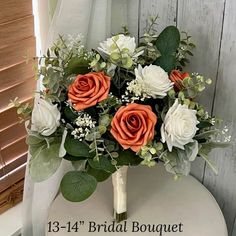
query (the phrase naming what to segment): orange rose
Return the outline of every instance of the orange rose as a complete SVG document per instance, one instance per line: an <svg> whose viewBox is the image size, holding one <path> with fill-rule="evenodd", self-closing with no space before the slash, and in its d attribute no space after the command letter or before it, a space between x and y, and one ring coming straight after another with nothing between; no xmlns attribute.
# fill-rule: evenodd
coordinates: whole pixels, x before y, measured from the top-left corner
<svg viewBox="0 0 236 236"><path fill-rule="evenodd" d="M110 83L111 77L107 76L102 72L90 72L90 73L83 75L78 75L74 82L70 85L68 95L69 99L72 103L75 110L82 110L89 107L96 105L99 102L107 98L110 88Z"/></svg>
<svg viewBox="0 0 236 236"><path fill-rule="evenodd" d="M174 87L176 91L181 91L184 87L182 82L185 78L189 77L189 74L187 73L183 73L177 70L172 70L172 71L169 77L172 82L174 82Z"/></svg>
<svg viewBox="0 0 236 236"><path fill-rule="evenodd" d="M113 119L111 123L111 133L114 137L124 149L131 148L134 152L138 152L141 148L154 138L154 131L155 125L157 121L157 117L152 111L150 106L133 103L134 104L129 104L125 106L120 107Z"/></svg>

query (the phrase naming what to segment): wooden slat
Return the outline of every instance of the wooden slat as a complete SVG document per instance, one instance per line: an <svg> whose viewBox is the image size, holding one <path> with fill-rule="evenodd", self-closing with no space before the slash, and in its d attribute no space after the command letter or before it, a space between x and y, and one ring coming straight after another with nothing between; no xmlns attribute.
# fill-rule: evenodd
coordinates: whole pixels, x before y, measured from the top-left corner
<svg viewBox="0 0 236 236"><path fill-rule="evenodd" d="M0 132L9 127L17 124L18 122L19 124L19 118L16 111L16 108L10 108L4 111L5 112L0 113ZM32 97L26 99L20 100L19 101L23 103L28 103L32 105L33 105L33 101L34 101Z"/></svg>
<svg viewBox="0 0 236 236"><path fill-rule="evenodd" d="M0 194L0 214L1 214L10 208L14 206L20 202L22 201L23 195L24 184L24 180L22 180L16 183L5 191Z"/></svg>
<svg viewBox="0 0 236 236"><path fill-rule="evenodd" d="M0 133L0 145L2 149L9 145L10 144L15 142L20 139L21 139L26 136L25 124L23 123L19 124L16 124L4 130Z"/></svg>
<svg viewBox="0 0 236 236"><path fill-rule="evenodd" d="M137 38L135 39L138 39L139 35L139 15L140 1L134 0L129 0L128 2L127 0L128 16L128 24L127 22L128 29L131 35Z"/></svg>
<svg viewBox="0 0 236 236"><path fill-rule="evenodd" d="M205 93L201 95L200 100L208 109L209 112L211 112L212 105L214 93L215 88L214 87L216 79L218 64L218 58L220 47L222 28L224 5L224 0L197 0L199 1L191 0L186 0L184 1L179 1L178 8L179 6L178 15L178 26L181 31L185 31L192 35L197 47L194 52L194 56L191 60L191 63L186 69L191 72L197 72L209 77L213 80L213 84L207 89Z"/></svg>
<svg viewBox="0 0 236 236"><path fill-rule="evenodd" d="M0 168L0 178L3 177L14 170L18 167L24 164L25 162L26 164L27 158L27 150L25 153L19 156L18 156L10 162L1 167Z"/></svg>
<svg viewBox="0 0 236 236"><path fill-rule="evenodd" d="M16 86L4 91L0 93L0 112L5 110L8 109L8 105L10 101L10 100L14 100L15 97L17 97L23 100L24 99L26 99L32 96L36 88L36 82L35 78L31 78Z"/></svg>
<svg viewBox="0 0 236 236"><path fill-rule="evenodd" d="M0 48L0 71L16 64L18 64L21 62L25 61L27 56L31 58L35 56L35 39L34 37L30 37L32 38L25 39L11 45Z"/></svg>
<svg viewBox="0 0 236 236"><path fill-rule="evenodd" d="M197 0L199 1L191 0L187 0L183 1L179 1L178 6L178 20L177 18L178 26L181 31L188 32L191 36L192 34L194 42L198 46L194 52L194 57L190 58L191 62L189 66L184 70L191 72L197 72L207 77L210 77L213 81L212 85L200 96L199 100L203 105L204 103L210 114L215 90L215 84L218 65L218 55L219 55L222 27L224 4L224 0ZM192 174L200 181L204 180L203 179L205 162L199 157L192 165Z"/></svg>
<svg viewBox="0 0 236 236"><path fill-rule="evenodd" d="M27 79L32 78L34 75L33 63L28 63L24 62L17 65L7 68L6 70L0 71L0 92L9 88L15 86L20 83L21 83Z"/></svg>
<svg viewBox="0 0 236 236"><path fill-rule="evenodd" d="M0 24L0 45L8 45L18 41L21 40L34 36L34 26L33 28L34 23L34 19L32 15L30 16L29 16L12 21L6 23Z"/></svg>
<svg viewBox="0 0 236 236"><path fill-rule="evenodd" d="M124 0L120 0L118 1L111 1L112 14L111 17L111 27L112 33L116 33L121 31L121 26L122 26L126 25L131 35L137 37L138 35L138 29L139 9L139 1L135 0L128 0L130 1ZM117 19L121 19L118 22Z"/></svg>
<svg viewBox="0 0 236 236"><path fill-rule="evenodd" d="M236 0L226 0L225 13L220 56L220 60L218 74L216 93L213 113L217 116L223 118L226 125L228 125L229 133L228 135L232 135L232 145L230 148L222 150L218 150L213 153L211 157L213 162L217 165L219 172L217 176L213 174L207 166L204 179L204 183L214 195L222 209L227 223L229 236L235 236L236 221L236 153L236 113L235 109L236 99L236 81L235 83L236 68L235 64L236 60L236 27L235 29L236 21ZM212 41L216 40L213 37Z"/></svg>
<svg viewBox="0 0 236 236"><path fill-rule="evenodd" d="M27 143L26 145L25 137L22 137L22 138L11 144L1 149L1 153L2 165L6 164L6 165L11 162L16 158L22 156L27 152L28 148ZM1 162L0 164L0 168L2 168L1 166Z"/></svg>
<svg viewBox="0 0 236 236"><path fill-rule="evenodd" d="M159 32L169 25L176 25L176 16L177 12L176 11L177 1L175 0L141 0L141 4L140 9L141 9L140 16L140 31L141 35L143 35L146 24L147 19L151 16L156 16L158 14L159 18L157 22L158 24L156 28Z"/></svg>
<svg viewBox="0 0 236 236"><path fill-rule="evenodd" d="M1 23L13 20L24 17L28 15L32 15L32 0L1 0L0 3L0 23Z"/></svg>
<svg viewBox="0 0 236 236"><path fill-rule="evenodd" d="M9 187L14 186L14 184L22 180L23 178L24 180L25 170L25 164L21 166L13 172L0 179L0 197L2 193L3 192L9 188Z"/></svg>

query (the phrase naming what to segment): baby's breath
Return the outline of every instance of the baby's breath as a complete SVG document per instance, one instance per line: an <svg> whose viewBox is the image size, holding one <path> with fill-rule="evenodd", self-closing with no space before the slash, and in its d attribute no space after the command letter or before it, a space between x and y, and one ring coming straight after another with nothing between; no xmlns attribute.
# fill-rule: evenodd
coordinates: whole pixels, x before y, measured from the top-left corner
<svg viewBox="0 0 236 236"><path fill-rule="evenodd" d="M132 96L131 100L136 101L134 100L139 100L143 101L148 98L150 98L150 92L148 88L142 80L140 80L136 79L132 81L127 83L127 90L125 94L127 98L130 93Z"/></svg>
<svg viewBox="0 0 236 236"><path fill-rule="evenodd" d="M81 141L89 134L91 133L91 129L95 128L95 126L96 122L92 120L92 118L89 114L81 112L78 117L75 121L75 123L78 127L74 129L71 133L74 137L75 139L79 139Z"/></svg>

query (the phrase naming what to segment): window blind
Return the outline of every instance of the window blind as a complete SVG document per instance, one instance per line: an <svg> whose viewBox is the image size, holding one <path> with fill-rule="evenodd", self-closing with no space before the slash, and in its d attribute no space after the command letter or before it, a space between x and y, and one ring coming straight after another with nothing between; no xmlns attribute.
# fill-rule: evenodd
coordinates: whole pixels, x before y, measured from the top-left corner
<svg viewBox="0 0 236 236"><path fill-rule="evenodd" d="M19 124L19 120L17 116L15 108L8 106L10 100L18 96L20 102L32 102L32 96L34 92L36 84L34 77L33 60L28 60L34 58L35 54L34 19L32 13L32 0L0 0L0 213L19 202L22 198L23 188L23 183L27 154L27 146L25 142L26 134L24 124Z"/></svg>

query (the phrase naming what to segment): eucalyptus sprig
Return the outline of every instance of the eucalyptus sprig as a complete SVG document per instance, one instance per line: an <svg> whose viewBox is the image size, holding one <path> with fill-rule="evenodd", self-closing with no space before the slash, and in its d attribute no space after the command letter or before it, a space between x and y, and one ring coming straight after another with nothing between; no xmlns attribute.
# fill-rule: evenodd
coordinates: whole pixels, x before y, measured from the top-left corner
<svg viewBox="0 0 236 236"><path fill-rule="evenodd" d="M108 98L104 100L99 103L98 103L97 107L101 110L100 113L101 117L100 118L101 121L104 117L105 120L107 117L106 113L107 114L113 109L117 110L122 104L121 100L111 94L110 94ZM111 118L110 116L109 120Z"/></svg>
<svg viewBox="0 0 236 236"><path fill-rule="evenodd" d="M192 36L188 35L188 33L186 32L182 32L183 37L180 42L180 45L177 52L176 56L178 63L178 68L181 69L187 65L189 62L190 64L189 56L193 56L193 49L197 47L196 46L193 42L192 40Z"/></svg>
<svg viewBox="0 0 236 236"><path fill-rule="evenodd" d="M21 124L23 122L30 119L33 108L33 107L29 102L25 103L20 102L18 97L17 96L14 100L10 100L10 102L9 106L11 107L15 107L17 109L17 113L19 117L20 121Z"/></svg>
<svg viewBox="0 0 236 236"><path fill-rule="evenodd" d="M212 80L209 78L206 79L205 77L197 73L192 73L190 77L188 77L183 80L183 84L184 88L185 88L183 92L184 92L187 98L191 98L192 99L199 95L201 93L206 89L206 86L212 84Z"/></svg>
<svg viewBox="0 0 236 236"><path fill-rule="evenodd" d="M140 163L143 165L150 167L152 167L156 165L156 159L160 158L160 156L163 151L164 147L162 143L160 142L153 142L155 143L150 143L143 147L142 146L140 153L139 151L139 156L144 160Z"/></svg>
<svg viewBox="0 0 236 236"><path fill-rule="evenodd" d="M155 61L156 61L158 57L160 57L161 54L160 53L155 45L157 38L158 37L156 33L157 33L156 27L157 25L158 15L157 15L153 17L150 17L147 21L144 35L140 38L140 43L139 45L141 49L142 47L143 53L139 58L138 61L139 64L143 65L147 64L151 64Z"/></svg>
<svg viewBox="0 0 236 236"><path fill-rule="evenodd" d="M91 53L86 51L84 47L81 43L80 37L72 40L72 39L69 40L62 36L61 35L51 48L48 49L46 54L39 59L40 66L38 74L38 77L42 79L42 83L47 93L46 95L51 98L52 101L65 101L66 91L73 78L72 75L76 75L79 73L85 73L89 71L88 67L91 60Z"/></svg>

